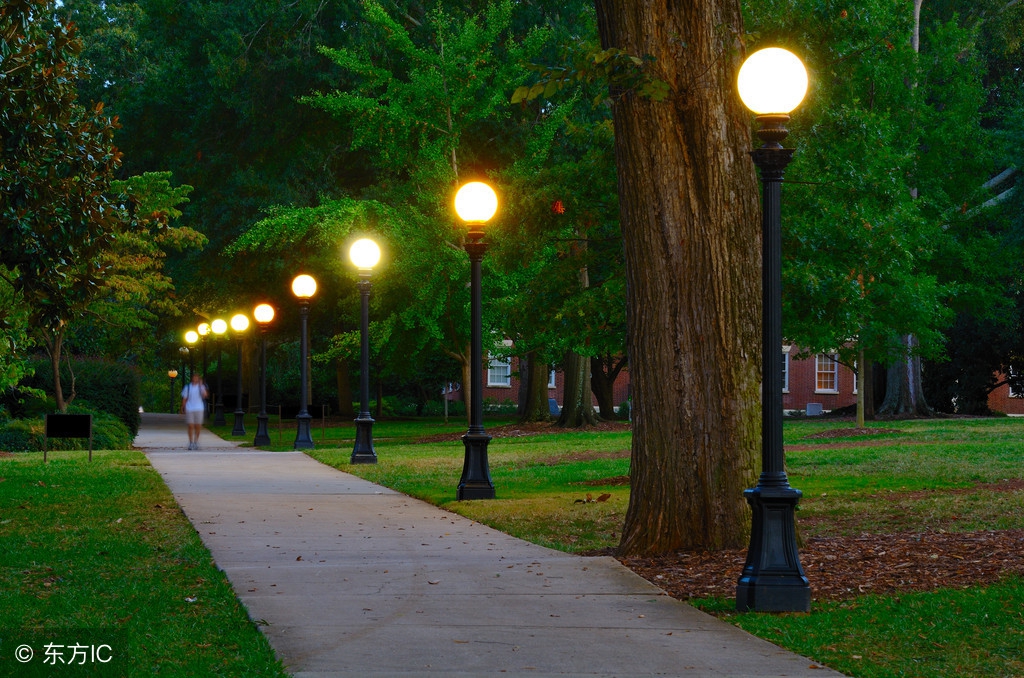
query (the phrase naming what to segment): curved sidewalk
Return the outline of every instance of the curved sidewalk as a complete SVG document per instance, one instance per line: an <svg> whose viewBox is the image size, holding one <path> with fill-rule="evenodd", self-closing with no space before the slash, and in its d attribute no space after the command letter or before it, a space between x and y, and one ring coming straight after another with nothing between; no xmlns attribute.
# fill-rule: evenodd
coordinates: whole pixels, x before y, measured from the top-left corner
<svg viewBox="0 0 1024 678"><path fill-rule="evenodd" d="M820 677L841 675L759 639L669 597L610 558L583 558L536 546L438 508L336 470L297 452L261 452L223 441L204 429L199 450L189 453L183 420L175 415L145 415L136 442L162 476L238 595L289 671L297 677L358 676L642 676Z"/></svg>

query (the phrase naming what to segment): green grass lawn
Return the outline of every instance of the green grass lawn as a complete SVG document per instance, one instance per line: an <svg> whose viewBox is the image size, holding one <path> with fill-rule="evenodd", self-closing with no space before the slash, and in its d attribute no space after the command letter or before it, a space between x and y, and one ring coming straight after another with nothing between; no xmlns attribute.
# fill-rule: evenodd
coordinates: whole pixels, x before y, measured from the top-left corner
<svg viewBox="0 0 1024 678"><path fill-rule="evenodd" d="M266 640L248 618L228 584L160 478L141 453L132 451L97 451L91 464L83 452L50 452L50 463L43 465L41 453L26 453L0 459L0 676L52 675L285 676ZM61 671L41 665L45 643L60 645L109 646L112 659L107 665L90 660ZM14 648L25 643L37 651L32 663L24 665L14 662Z"/></svg>

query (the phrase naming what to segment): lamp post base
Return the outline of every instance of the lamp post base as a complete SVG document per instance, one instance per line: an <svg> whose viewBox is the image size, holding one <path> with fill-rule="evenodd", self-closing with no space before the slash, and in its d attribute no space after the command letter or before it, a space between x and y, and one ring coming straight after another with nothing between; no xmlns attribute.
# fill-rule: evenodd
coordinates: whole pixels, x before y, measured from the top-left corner
<svg viewBox="0 0 1024 678"><path fill-rule="evenodd" d="M244 426L244 418L245 412L242 410L236 410L234 413L234 422L231 435L236 436L246 435L246 432Z"/></svg>
<svg viewBox="0 0 1024 678"><path fill-rule="evenodd" d="M487 449L491 436L485 434L467 433L462 439L466 448L463 472L457 490L457 500L491 499L495 498L495 489L490 477L487 455Z"/></svg>
<svg viewBox="0 0 1024 678"><path fill-rule="evenodd" d="M378 459L373 446L372 433L373 419L367 416L355 419L355 426L356 434L354 448L350 460L350 464L373 464L377 463Z"/></svg>
<svg viewBox="0 0 1024 678"><path fill-rule="evenodd" d="M257 417L257 429L253 444L255 446L263 446L271 444L271 439L268 430L268 416L264 414L259 414Z"/></svg>
<svg viewBox="0 0 1024 678"><path fill-rule="evenodd" d="M224 404L218 403L214 407L214 417L213 424L216 426L222 426L226 425L226 422L223 405Z"/></svg>
<svg viewBox="0 0 1024 678"><path fill-rule="evenodd" d="M810 612L810 588L799 561L795 529L795 510L802 493L782 481L782 485L759 485L743 492L752 510L752 525L751 542L743 572L737 586L736 611L787 612Z"/></svg>
<svg viewBox="0 0 1024 678"><path fill-rule="evenodd" d="M310 425L312 417L307 413L301 413L296 417L297 425L297 432L294 444L294 449L310 449L314 447L314 443L311 436Z"/></svg>

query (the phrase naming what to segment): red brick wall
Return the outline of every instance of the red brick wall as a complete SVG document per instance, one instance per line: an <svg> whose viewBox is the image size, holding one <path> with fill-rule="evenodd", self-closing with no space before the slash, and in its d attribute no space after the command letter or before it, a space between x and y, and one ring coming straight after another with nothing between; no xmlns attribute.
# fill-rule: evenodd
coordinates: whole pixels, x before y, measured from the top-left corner
<svg viewBox="0 0 1024 678"><path fill-rule="evenodd" d="M785 410L805 410L807 403L820 403L825 412L855 404L857 399L855 376L853 371L842 365L838 365L837 378L837 393L816 392L816 356L798 360L794 358L799 348L794 346L790 351L789 366L789 390L783 394L783 406Z"/></svg>
<svg viewBox="0 0 1024 678"><path fill-rule="evenodd" d="M1008 414L1020 415L1024 413L1024 398L1011 396L1009 385L1004 384L990 393L988 399L988 406L991 410ZM1001 381L1005 376L1001 374L996 376Z"/></svg>
<svg viewBox="0 0 1024 678"><path fill-rule="evenodd" d="M513 357L511 369L512 373L510 386L487 386L487 369L483 373L484 382L483 395L484 400L493 400L501 405L506 401L518 402L520 381L518 377L518 359ZM613 405L617 407L629 398L629 377L627 367L620 371L613 387ZM555 387L548 389L548 398L554 398L560 407L563 403L564 387L564 373L556 370ZM462 391L455 391L450 395L450 399L457 400L462 400ZM597 407L597 400L592 396L592 406Z"/></svg>

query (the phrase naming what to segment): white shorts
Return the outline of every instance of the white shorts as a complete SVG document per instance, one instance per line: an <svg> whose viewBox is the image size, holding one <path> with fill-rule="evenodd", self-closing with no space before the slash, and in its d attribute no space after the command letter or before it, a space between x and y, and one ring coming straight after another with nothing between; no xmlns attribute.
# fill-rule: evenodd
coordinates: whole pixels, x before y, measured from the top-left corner
<svg viewBox="0 0 1024 678"><path fill-rule="evenodd" d="M203 410L198 410L194 411L185 411L185 418L186 424L191 425L202 425L204 412Z"/></svg>

